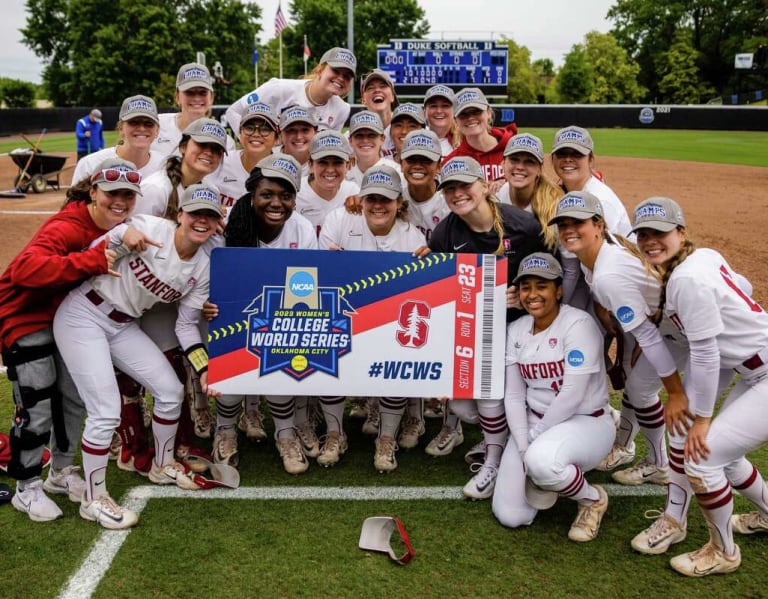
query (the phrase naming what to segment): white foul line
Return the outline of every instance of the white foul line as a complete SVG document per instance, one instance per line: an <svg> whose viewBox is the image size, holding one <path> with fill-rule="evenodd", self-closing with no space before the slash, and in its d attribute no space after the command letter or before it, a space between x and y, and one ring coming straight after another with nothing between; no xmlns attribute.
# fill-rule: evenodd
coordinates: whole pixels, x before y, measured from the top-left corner
<svg viewBox="0 0 768 599"><path fill-rule="evenodd" d="M285 486L269 487L245 487L234 490L221 488L205 491L186 491L174 486L143 485L130 490L122 505L140 515L150 499L178 498L201 499L274 500L334 500L357 501L380 500L457 500L464 499L461 486L426 487L292 487ZM80 567L71 577L59 595L59 599L85 599L92 596L131 530L119 531L103 530ZM604 487L609 496L662 496L666 494L666 487L647 485L631 487L606 483Z"/></svg>

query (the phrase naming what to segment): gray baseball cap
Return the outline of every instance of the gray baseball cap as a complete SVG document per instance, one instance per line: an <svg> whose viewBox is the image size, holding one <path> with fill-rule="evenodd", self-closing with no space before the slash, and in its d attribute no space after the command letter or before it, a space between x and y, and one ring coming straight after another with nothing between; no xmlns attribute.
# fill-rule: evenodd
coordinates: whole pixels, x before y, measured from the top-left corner
<svg viewBox="0 0 768 599"><path fill-rule="evenodd" d="M323 54L320 60L320 64L326 63L336 69L340 69L344 68L350 70L355 77L356 73L357 61L353 52L345 48L337 47L330 49Z"/></svg>
<svg viewBox="0 0 768 599"><path fill-rule="evenodd" d="M137 117L147 117L159 125L159 120L156 105L152 98L142 95L137 95L126 98L123 102L119 114L119 121L127 121Z"/></svg>
<svg viewBox="0 0 768 599"><path fill-rule="evenodd" d="M569 126L557 131L554 137L552 154L563 148L569 148L577 151L584 155L592 153L594 149L594 144L590 134L586 129L576 126Z"/></svg>
<svg viewBox="0 0 768 599"><path fill-rule="evenodd" d="M384 128L381 119L378 114L367 110L362 110L351 117L349 132L351 136L356 132L362 129L368 129L378 134L383 134Z"/></svg>
<svg viewBox="0 0 768 599"><path fill-rule="evenodd" d="M669 198L663 197L652 197L643 201L635 208L633 218L633 225L632 233L642 228L648 228L663 232L668 232L680 227L686 227L682 210L677 202Z"/></svg>
<svg viewBox="0 0 768 599"><path fill-rule="evenodd" d="M312 128L317 128L318 124L314 115L301 106L295 105L287 108L280 114L279 121L280 128L284 129L294 123L299 122L309 124Z"/></svg>
<svg viewBox="0 0 768 599"><path fill-rule="evenodd" d="M364 172L359 195L362 196L377 194L392 200L399 198L402 194L401 180L399 175L396 170L389 166L381 164L373 166Z"/></svg>
<svg viewBox="0 0 768 599"><path fill-rule="evenodd" d="M348 142L345 137L337 131L328 129L320 132L314 136L310 144L310 158L313 160L318 160L325 157L332 156L338 157L345 161L349 161L352 152Z"/></svg>
<svg viewBox="0 0 768 599"><path fill-rule="evenodd" d="M543 145L541 140L537 137L528 133L524 133L513 136L508 142L503 153L504 157L519 153L528 153L532 155L537 159L539 163L543 164L544 160Z"/></svg>
<svg viewBox="0 0 768 599"><path fill-rule="evenodd" d="M142 196L140 185L142 176L133 162L114 157L103 161L98 167L91 177L91 185L98 185L99 188L106 191L125 190L130 190Z"/></svg>
<svg viewBox="0 0 768 599"><path fill-rule="evenodd" d="M423 156L434 162L439 162L442 156L440 141L438 137L433 131L426 129L422 129L409 132L404 141L401 153L401 158L406 159L412 156Z"/></svg>
<svg viewBox="0 0 768 599"><path fill-rule="evenodd" d="M548 225L556 224L560 219L568 217L580 220L587 220L595 216L603 217L603 210L602 205L599 199L591 193L582 191L567 192L558 202L556 214L548 223Z"/></svg>
<svg viewBox="0 0 768 599"><path fill-rule="evenodd" d="M227 135L225 130L217 120L203 117L194 121L183 130L183 135L189 136L195 141L199 143L214 143L218 145L223 149L224 153L227 153Z"/></svg>
<svg viewBox="0 0 768 599"><path fill-rule="evenodd" d="M412 103L403 103L396 108L393 112L391 123L392 123L401 118L410 117L422 126L426 126L426 119L422 108L416 104Z"/></svg>
<svg viewBox="0 0 768 599"><path fill-rule="evenodd" d="M461 90L456 94L454 106L454 116L458 116L462 112L469 108L476 108L481 110L485 110L490 106L483 92L479 88L473 87L471 88L465 88Z"/></svg>
<svg viewBox="0 0 768 599"><path fill-rule="evenodd" d="M265 120L268 124L272 126L276 132L279 128L279 119L278 117L270 105L261 102L258 102L248 105L247 111L240 124L241 127L248 122L259 118Z"/></svg>
<svg viewBox="0 0 768 599"><path fill-rule="evenodd" d="M521 279L528 276L535 276L551 280L563 277L562 267L556 258L551 254L542 252L538 252L529 255L522 260L518 268L517 274L512 283L515 284Z"/></svg>
<svg viewBox="0 0 768 599"><path fill-rule="evenodd" d="M265 177L282 179L290 184L297 193L300 187L302 167L295 158L289 155L280 153L276 153L268 156L259 161L256 166L261 169L262 173Z"/></svg>
<svg viewBox="0 0 768 599"><path fill-rule="evenodd" d="M371 81L378 79L382 81L391 88L393 95L393 102L391 108L396 108L399 104L392 77L386 72L377 68L365 75L361 82L360 88L361 94L364 93L366 88Z"/></svg>
<svg viewBox="0 0 768 599"><path fill-rule="evenodd" d="M99 109L95 108L91 110L89 114L98 122L102 122L102 113Z"/></svg>
<svg viewBox="0 0 768 599"><path fill-rule="evenodd" d="M477 161L469 157L456 157L444 164L440 172L440 182L438 189L444 188L447 184L451 182L472 183L477 180L485 180L485 176L481 166Z"/></svg>
<svg viewBox="0 0 768 599"><path fill-rule="evenodd" d="M179 209L185 212L192 212L200 210L205 210L217 213L220 217L224 216L219 197L220 193L216 187L210 184L195 184L185 188L182 198L179 203Z"/></svg>
<svg viewBox="0 0 768 599"><path fill-rule="evenodd" d="M182 66L178 71L176 83L176 88L180 91L186 91L195 87L202 87L213 92L213 87L211 83L211 78L209 70L205 65L198 63L189 63Z"/></svg>
<svg viewBox="0 0 768 599"><path fill-rule="evenodd" d="M439 97L447 99L453 106L456 101L456 95L452 89L442 84L440 84L430 87L425 94L423 104L426 105L431 98Z"/></svg>

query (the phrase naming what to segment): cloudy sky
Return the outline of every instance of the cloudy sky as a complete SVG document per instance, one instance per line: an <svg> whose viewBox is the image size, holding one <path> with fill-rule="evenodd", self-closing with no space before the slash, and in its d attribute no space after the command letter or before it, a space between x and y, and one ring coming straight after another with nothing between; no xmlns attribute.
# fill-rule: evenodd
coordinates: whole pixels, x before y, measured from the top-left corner
<svg viewBox="0 0 768 599"><path fill-rule="evenodd" d="M530 49L533 59L550 58L558 65L562 64L563 57L575 43L583 41L584 35L591 30L607 32L612 26L604 17L615 0L539 0L535 2L519 0L418 0L432 29L430 37L436 39L486 39L503 35ZM42 65L35 55L21 43L21 35L18 30L24 26L26 17L24 0L2 0L4 17L0 21L0 76L22 79L37 82L41 79ZM265 42L274 33L274 17L279 0L262 0L258 3L262 8L262 38ZM289 1L283 0L283 9L290 22Z"/></svg>

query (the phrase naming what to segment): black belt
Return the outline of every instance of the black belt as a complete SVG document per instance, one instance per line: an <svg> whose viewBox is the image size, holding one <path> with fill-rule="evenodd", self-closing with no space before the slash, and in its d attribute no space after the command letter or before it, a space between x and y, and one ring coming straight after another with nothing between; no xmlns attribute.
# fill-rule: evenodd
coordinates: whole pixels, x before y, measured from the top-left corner
<svg viewBox="0 0 768 599"><path fill-rule="evenodd" d="M598 417L602 416L605 412L606 411L602 408L599 409L589 414L585 414L588 416L594 417ZM531 412L540 419L543 418L544 415L532 409L531 408ZM575 414L578 415L580 414Z"/></svg>
<svg viewBox="0 0 768 599"><path fill-rule="evenodd" d="M114 309L109 312L105 312L108 318L119 323L126 323L131 322L136 319L132 316ZM90 289L84 296L95 305L99 306L106 301L94 289Z"/></svg>
<svg viewBox="0 0 768 599"><path fill-rule="evenodd" d="M759 355L760 354L756 354L751 357L743 362L742 366L749 370L754 370L764 365L765 363Z"/></svg>

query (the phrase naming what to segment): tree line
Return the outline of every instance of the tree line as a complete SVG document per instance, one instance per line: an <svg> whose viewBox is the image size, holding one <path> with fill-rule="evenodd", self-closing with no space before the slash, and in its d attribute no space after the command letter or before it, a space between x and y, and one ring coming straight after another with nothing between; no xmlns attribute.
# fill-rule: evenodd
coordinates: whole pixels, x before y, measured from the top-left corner
<svg viewBox="0 0 768 599"><path fill-rule="evenodd" d="M172 106L176 71L180 65L194 61L197 51L205 52L209 68L219 61L224 71L217 83L217 103L230 103L254 87L253 44L263 27L272 28L274 15L263 15L259 5L240 0L27 0L27 22L22 31L23 41L46 63L43 75L45 94L55 105L117 105L125 96L137 93L152 95L161 106ZM768 10L763 0L618 0L606 15L615 27L608 33L590 32L566 54L559 69L549 59L532 60L530 50L511 39L501 39L509 48L508 103L700 103L717 94L765 86L765 70L738 74L732 68L735 53L755 52L761 44L768 44ZM282 32L284 77L298 77L304 73L304 36L312 53L307 65L310 71L327 48L347 45L346 2L335 0L293 0L288 4L289 27ZM424 38L431 29L417 0L354 0L355 49L360 75L376 66L376 45L393 39ZM278 76L278 40L274 38L258 48L259 81Z"/></svg>

